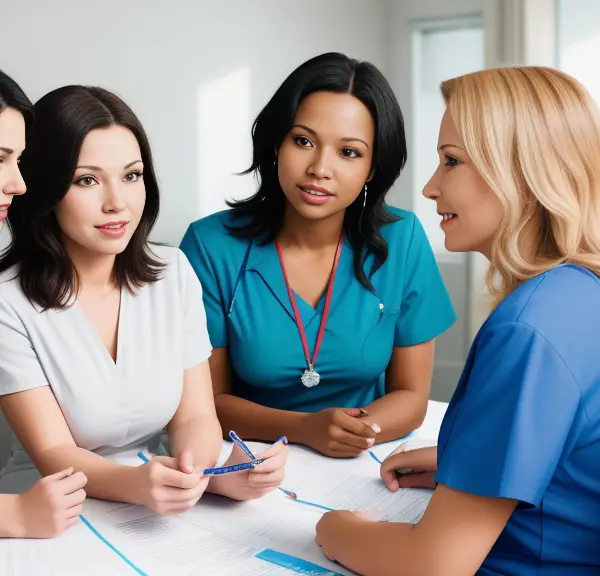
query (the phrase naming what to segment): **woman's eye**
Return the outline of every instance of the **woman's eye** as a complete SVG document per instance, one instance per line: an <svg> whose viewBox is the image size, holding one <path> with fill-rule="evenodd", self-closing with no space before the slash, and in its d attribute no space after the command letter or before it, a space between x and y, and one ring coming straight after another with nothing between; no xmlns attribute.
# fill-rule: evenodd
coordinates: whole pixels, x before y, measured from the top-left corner
<svg viewBox="0 0 600 576"><path fill-rule="evenodd" d="M457 166L460 162L459 160L451 156L447 155L445 155L446 160L445 165L445 166L449 167L453 167Z"/></svg>
<svg viewBox="0 0 600 576"><path fill-rule="evenodd" d="M90 187L94 185L96 181L93 177L89 176L85 176L80 178L75 181L76 184L85 187Z"/></svg>
<svg viewBox="0 0 600 576"><path fill-rule="evenodd" d="M341 152L343 156L347 157L348 158L357 158L362 157L362 155L358 150L350 148L343 148Z"/></svg>
<svg viewBox="0 0 600 576"><path fill-rule="evenodd" d="M134 172L129 173L125 176L125 180L128 182L132 183L137 181L141 178L142 174L142 173L138 171L134 171Z"/></svg>
<svg viewBox="0 0 600 576"><path fill-rule="evenodd" d="M310 140L304 136L293 136L293 141L300 146L304 147L308 147L312 146L312 144Z"/></svg>

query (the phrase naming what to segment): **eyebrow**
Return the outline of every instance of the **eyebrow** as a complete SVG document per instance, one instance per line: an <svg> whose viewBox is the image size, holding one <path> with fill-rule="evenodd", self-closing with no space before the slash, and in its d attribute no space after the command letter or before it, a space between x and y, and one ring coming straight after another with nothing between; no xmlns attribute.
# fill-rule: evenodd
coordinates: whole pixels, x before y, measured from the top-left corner
<svg viewBox="0 0 600 576"><path fill-rule="evenodd" d="M9 148L4 147L0 147L0 151L5 153L9 155L10 155L14 153L14 150L13 150Z"/></svg>
<svg viewBox="0 0 600 576"><path fill-rule="evenodd" d="M83 166L77 166L75 170L84 169L90 170L94 171L101 172L104 170L102 168L98 166L88 165L81 165ZM125 165L123 169L126 170L134 165L143 162L140 160L136 160L132 162L131 162L126 165Z"/></svg>
<svg viewBox="0 0 600 576"><path fill-rule="evenodd" d="M313 129L305 125L300 124L296 124L291 127L294 128L300 128L305 130L315 136L317 136L317 132ZM343 141L348 141L346 142L357 141L363 143L369 149L369 145L362 139L357 137L345 137L340 139Z"/></svg>
<svg viewBox="0 0 600 576"><path fill-rule="evenodd" d="M465 151L463 148L457 145L451 144L443 144L438 147L438 150L441 151L447 148L456 148L460 150Z"/></svg>

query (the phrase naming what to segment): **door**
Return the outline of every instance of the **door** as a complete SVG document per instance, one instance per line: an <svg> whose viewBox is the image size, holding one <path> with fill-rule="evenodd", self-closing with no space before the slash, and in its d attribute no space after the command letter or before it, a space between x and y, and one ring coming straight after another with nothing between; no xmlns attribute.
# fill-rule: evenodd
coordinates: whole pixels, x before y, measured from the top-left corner
<svg viewBox="0 0 600 576"><path fill-rule="evenodd" d="M389 23L390 55L387 72L399 100L405 120L409 156L405 170L388 197L391 204L414 211L421 221L431 243L458 317L457 323L437 339L431 399L448 401L456 386L466 359L469 347L478 326L487 313L487 299L482 296L486 266L481 259L469 254L450 253L444 249L444 238L434 202L425 199L420 192L438 165L437 144L439 124L444 111L444 105L439 89L440 81L484 68L497 39L496 0L458 0L452 3L439 0L416 1L412 0L394 0L390 5Z"/></svg>

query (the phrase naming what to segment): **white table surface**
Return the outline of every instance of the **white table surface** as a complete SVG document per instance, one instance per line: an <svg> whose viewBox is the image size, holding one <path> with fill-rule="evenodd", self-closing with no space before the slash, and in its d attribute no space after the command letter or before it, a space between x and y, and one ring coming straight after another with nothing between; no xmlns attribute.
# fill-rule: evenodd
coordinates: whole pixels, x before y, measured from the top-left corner
<svg viewBox="0 0 600 576"><path fill-rule="evenodd" d="M56 575L67 576L78 574L131 574L135 576L135 571L130 569L119 557L99 542L89 539L89 549L74 551L72 554L68 551L80 546L81 534L87 534L87 528L80 524L55 540L0 540L0 572L3 576ZM447 407L446 403L429 401L427 416L422 426L413 433L408 441L408 446L415 448L420 446L436 444L441 423ZM96 509L115 507L112 503L89 500L86 504L86 515ZM223 514L225 524L235 520L235 514L241 510L232 505ZM245 513L260 510L260 500L250 503ZM291 447L290 458L292 458L295 450L304 450L303 448ZM295 572L284 570L285 574L293 576ZM173 570L172 575L187 573ZM281 571L274 571L273 575L280 575ZM394 448L394 442L390 442L390 449ZM157 570L155 574L163 574ZM155 576L153 571L149 576ZM230 514L231 518L224 516ZM68 553L69 559L65 560Z"/></svg>

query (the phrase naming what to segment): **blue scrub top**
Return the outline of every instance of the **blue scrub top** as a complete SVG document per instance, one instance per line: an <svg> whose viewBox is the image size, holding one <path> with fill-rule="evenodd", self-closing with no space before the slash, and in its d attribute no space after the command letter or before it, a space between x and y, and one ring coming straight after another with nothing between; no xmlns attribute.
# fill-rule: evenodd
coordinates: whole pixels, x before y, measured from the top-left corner
<svg viewBox="0 0 600 576"><path fill-rule="evenodd" d="M474 341L462 376L444 419L439 438L437 482L465 492L484 496L517 499L520 503L478 573L483 576L590 576L600 574L600 280L587 269L566 264L553 269L526 282L505 299L487 320Z"/></svg>
<svg viewBox="0 0 600 576"><path fill-rule="evenodd" d="M385 371L390 361L394 346L411 346L433 339L448 328L455 320L454 312L423 228L413 213L387 208L401 220L382 226L381 232L389 246L389 255L385 263L372 277L374 293L362 286L354 274L352 249L348 241L344 241L334 285L330 312L320 352L314 368L321 374L321 384L308 390L299 380L307 365L274 242L264 245L231 237L224 225L232 223L231 211L220 212L190 224L181 244L181 250L186 254L201 282L210 338L214 348L228 348L232 372L232 394L271 408L308 412L334 407L362 407L385 395ZM297 303L305 328L312 356L324 303L323 297L315 309L296 294ZM370 270L373 259L368 257L364 270Z"/></svg>

